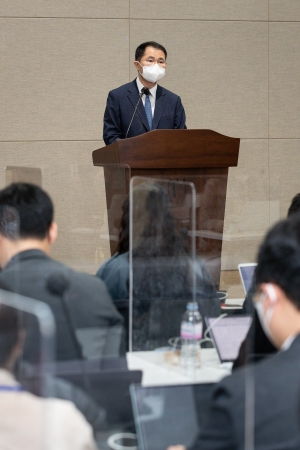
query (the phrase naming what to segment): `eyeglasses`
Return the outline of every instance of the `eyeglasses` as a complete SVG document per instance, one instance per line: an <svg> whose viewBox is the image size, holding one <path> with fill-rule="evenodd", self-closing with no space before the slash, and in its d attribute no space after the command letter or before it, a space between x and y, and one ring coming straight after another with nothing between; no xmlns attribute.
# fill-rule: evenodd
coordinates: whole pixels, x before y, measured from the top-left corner
<svg viewBox="0 0 300 450"><path fill-rule="evenodd" d="M153 65L157 64L162 67L166 67L167 66L167 62L165 61L160 60L156 61L155 61L151 59L152 60L146 60L138 62L142 65L147 66L155 66Z"/></svg>

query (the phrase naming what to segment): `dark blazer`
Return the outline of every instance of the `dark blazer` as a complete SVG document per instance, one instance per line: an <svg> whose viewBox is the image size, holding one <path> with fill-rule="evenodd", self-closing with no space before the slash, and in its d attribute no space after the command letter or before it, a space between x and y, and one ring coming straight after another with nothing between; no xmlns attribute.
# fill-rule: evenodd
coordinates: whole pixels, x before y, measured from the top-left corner
<svg viewBox="0 0 300 450"><path fill-rule="evenodd" d="M136 81L135 80L109 92L104 117L103 139L106 145L113 143L117 139L124 139L133 114L134 110L139 98L139 94ZM186 121L185 112L180 97L168 90L158 85L157 87L156 100L153 120L152 129L186 129ZM141 99L127 136L130 138L150 131L143 103Z"/></svg>
<svg viewBox="0 0 300 450"><path fill-rule="evenodd" d="M249 448L268 450L291 450L300 449L300 335L298 335L288 350L280 352L258 363L236 370L233 375L227 377L218 384L214 392L208 420L192 449L201 450L245 450L245 410L247 410L249 422L254 418L254 446ZM251 404L254 408L255 413L251 414ZM245 397L245 391L248 395L246 404Z"/></svg>
<svg viewBox="0 0 300 450"><path fill-rule="evenodd" d="M97 278L84 273L77 272L59 262L54 260L39 250L28 250L19 253L12 258L0 274L0 279L10 291L15 292L27 297L46 302L53 312L56 324L56 360L78 359L78 355L70 327L70 322L82 347L84 356L88 358L99 358L104 355L112 354L116 357L120 344L122 329L122 318L117 311L103 282ZM24 353L25 359L32 362L38 361L39 355L39 334L36 324L31 318L29 324L29 329L26 329L26 339ZM49 275L63 274L69 284L64 295L70 315L68 318L62 300L61 295L50 292L47 286Z"/></svg>

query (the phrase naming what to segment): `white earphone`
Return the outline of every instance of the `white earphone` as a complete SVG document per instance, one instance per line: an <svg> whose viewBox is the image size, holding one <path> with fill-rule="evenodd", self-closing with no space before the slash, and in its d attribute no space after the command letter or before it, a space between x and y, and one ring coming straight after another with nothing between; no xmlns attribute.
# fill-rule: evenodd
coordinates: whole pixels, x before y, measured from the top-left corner
<svg viewBox="0 0 300 450"><path fill-rule="evenodd" d="M267 284L266 285L266 290L267 292L271 303L276 303L277 301L277 294L275 290L273 285L269 283Z"/></svg>

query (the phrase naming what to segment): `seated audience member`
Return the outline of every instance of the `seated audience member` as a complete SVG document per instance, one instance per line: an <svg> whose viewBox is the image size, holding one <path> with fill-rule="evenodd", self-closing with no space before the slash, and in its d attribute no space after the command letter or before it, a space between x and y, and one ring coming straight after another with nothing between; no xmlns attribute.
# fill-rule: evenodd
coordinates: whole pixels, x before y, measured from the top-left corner
<svg viewBox="0 0 300 450"><path fill-rule="evenodd" d="M217 385L213 395L208 419L193 448L201 450L244 449L247 436L251 448L278 449L290 450L300 448L300 422L299 418L300 368L300 215L294 215L276 224L268 233L259 251L255 282L256 287L255 306L262 326L274 346L281 351L257 363L238 370ZM182 446L170 447L170 450L180 450ZM244 429L248 426L247 433Z"/></svg>
<svg viewBox="0 0 300 450"><path fill-rule="evenodd" d="M139 317L143 316L143 324L148 323L146 328L139 325L140 340L144 342L149 337L156 324L158 335L162 331L158 324L159 318L162 322L164 314L168 320L164 322L165 337L154 345L167 344L167 336L178 336L181 318L187 303L192 297L192 272L196 274L196 296L200 312L204 316L218 316L220 312L220 303L210 275L203 263L200 259L193 265L183 238L177 230L168 193L160 184L151 182L145 182L134 188L133 193L132 217L133 237L132 249L133 271L133 301L135 306L133 311L134 325L141 321ZM110 292L114 299L128 298L129 256L129 200L124 201L118 252L99 269L97 276L101 277L107 284ZM170 330L168 324L173 324Z"/></svg>
<svg viewBox="0 0 300 450"><path fill-rule="evenodd" d="M129 280L128 281L129 275L129 197L127 197L122 206L122 210L121 227L119 235L119 240L116 253L110 258L102 264L95 275L104 281L113 300L123 300L129 298L128 286Z"/></svg>
<svg viewBox="0 0 300 450"><path fill-rule="evenodd" d="M22 386L17 382L12 374L15 363L22 350L23 333L19 325L18 314L16 310L6 306L0 305L0 412L0 449L6 449L39 450L43 448L51 450L63 449L82 450L96 450L96 445L93 438L92 428L71 402L52 398L43 399L23 390Z"/></svg>
<svg viewBox="0 0 300 450"><path fill-rule="evenodd" d="M15 183L0 191L0 264L3 269L0 274L0 281L6 285L10 291L47 303L52 310L56 323L56 360L64 360L77 359L82 357L91 358L98 358L104 355L118 355L122 331L122 318L114 307L105 285L102 281L90 275L77 272L50 258L50 250L57 237L57 226L53 220L53 204L46 192L34 185L23 183ZM27 337L24 350L24 357L29 354L32 362L36 362L32 355L38 360L39 347L33 330ZM13 215L19 216L19 232L16 233L16 220Z"/></svg>
<svg viewBox="0 0 300 450"><path fill-rule="evenodd" d="M277 350L275 346L270 341L266 335L261 325L256 311L254 310L252 298L255 292L255 285L253 284L246 297L243 307L243 312L246 314L253 314L253 320L246 338L241 345L238 357L234 363L233 369L240 367L251 361L259 360L268 355L276 352ZM300 212L300 193L298 193L292 199L290 207L288 208L287 217Z"/></svg>

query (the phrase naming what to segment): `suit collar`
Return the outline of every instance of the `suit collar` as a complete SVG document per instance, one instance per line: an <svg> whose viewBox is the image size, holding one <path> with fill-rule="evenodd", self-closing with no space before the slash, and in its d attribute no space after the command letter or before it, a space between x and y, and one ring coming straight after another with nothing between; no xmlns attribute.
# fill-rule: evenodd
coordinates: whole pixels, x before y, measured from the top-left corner
<svg viewBox="0 0 300 450"><path fill-rule="evenodd" d="M37 249L33 249L31 250L27 250L20 252L11 258L10 260L4 268L3 270L12 266L22 261L33 259L50 259L50 257L45 253L41 250Z"/></svg>

